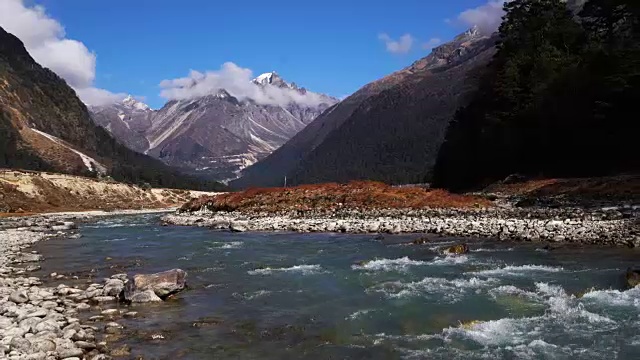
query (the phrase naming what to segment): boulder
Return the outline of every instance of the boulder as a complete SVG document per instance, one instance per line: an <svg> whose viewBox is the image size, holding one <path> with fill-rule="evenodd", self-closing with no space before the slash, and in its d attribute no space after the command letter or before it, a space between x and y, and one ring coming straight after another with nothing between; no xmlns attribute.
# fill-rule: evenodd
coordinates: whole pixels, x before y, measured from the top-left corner
<svg viewBox="0 0 640 360"><path fill-rule="evenodd" d="M447 254L453 254L458 255L468 253L469 251L468 245L465 243L461 243L463 244L457 244L450 247L446 248L444 252Z"/></svg>
<svg viewBox="0 0 640 360"><path fill-rule="evenodd" d="M640 285L640 267L636 267L632 268L628 268L626 274L626 282L628 287L631 288L635 287L639 285Z"/></svg>
<svg viewBox="0 0 640 360"><path fill-rule="evenodd" d="M124 291L124 300L134 302L141 302L158 301L158 299L164 299L184 289L186 285L186 279L187 273L180 269L173 269L167 271L154 274L140 274L136 275L126 283Z"/></svg>
<svg viewBox="0 0 640 360"><path fill-rule="evenodd" d="M121 292L124 290L124 283L122 280L118 279L108 279L102 291L103 296L110 296L119 297Z"/></svg>

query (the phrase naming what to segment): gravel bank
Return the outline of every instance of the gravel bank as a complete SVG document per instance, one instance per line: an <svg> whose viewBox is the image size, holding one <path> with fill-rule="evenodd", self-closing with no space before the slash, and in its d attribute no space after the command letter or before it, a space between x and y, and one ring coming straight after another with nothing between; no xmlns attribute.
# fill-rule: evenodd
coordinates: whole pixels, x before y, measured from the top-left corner
<svg viewBox="0 0 640 360"><path fill-rule="evenodd" d="M124 328L116 321L123 317L134 317L137 313L128 311L117 302L117 296L127 279L127 274L119 274L104 280L72 286L61 284L54 287L44 286L42 280L29 274L40 269L39 262L44 259L42 255L28 249L34 243L58 236L70 237L69 241L73 241L75 225L69 218L58 214L16 219L3 219L0 223L0 358L33 360L80 359L102 360L120 356L130 356L129 346L110 347L111 342L121 340ZM76 278L72 279L60 274L51 273L50 277L60 281L81 282ZM96 214L72 214L75 221L86 219Z"/></svg>
<svg viewBox="0 0 640 360"><path fill-rule="evenodd" d="M493 237L508 240L571 242L631 246L640 246L640 208L636 206L623 206L588 210L577 208L550 209L546 208L488 208L468 210L447 209L401 210L343 210L329 213L312 211L302 212L294 211L276 214L258 213L249 214L237 212L210 212L206 210L170 214L163 217L163 221L169 224L209 227L213 229L227 229L233 231L283 231L316 232L377 233L429 233L453 236Z"/></svg>

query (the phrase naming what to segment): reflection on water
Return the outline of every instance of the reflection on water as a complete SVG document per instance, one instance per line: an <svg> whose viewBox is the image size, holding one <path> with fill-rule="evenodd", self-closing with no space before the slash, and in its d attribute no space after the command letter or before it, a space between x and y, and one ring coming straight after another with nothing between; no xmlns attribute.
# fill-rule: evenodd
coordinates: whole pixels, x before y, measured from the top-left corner
<svg viewBox="0 0 640 360"><path fill-rule="evenodd" d="M379 241L370 235L217 232L201 228L159 227L157 214L106 218L80 227L83 238L43 242L37 247L49 260L43 264L43 272L73 273L101 278L119 272L152 272L178 267L188 271L189 290L170 302L151 306L135 306L143 318L124 321L130 336L123 340L133 347L133 354L145 354L145 358L182 359L296 359L357 358L380 359L409 358L449 359L488 358L573 359L640 358L640 289L621 291L621 273L638 258L633 250L623 249L566 247L550 251L537 251L534 243L519 244L467 239L472 250L463 256L442 256L437 248L456 241L451 238L436 238L427 245L404 245L416 236L388 236ZM151 339L161 333L164 339Z"/></svg>

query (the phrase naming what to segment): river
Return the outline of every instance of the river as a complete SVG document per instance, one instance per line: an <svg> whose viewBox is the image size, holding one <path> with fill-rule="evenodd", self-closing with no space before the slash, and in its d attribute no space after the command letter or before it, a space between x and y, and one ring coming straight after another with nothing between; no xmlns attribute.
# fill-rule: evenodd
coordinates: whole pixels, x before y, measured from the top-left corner
<svg viewBox="0 0 640 360"><path fill-rule="evenodd" d="M81 283L123 272L142 274L180 267L188 272L189 290L162 304L131 306L142 315L137 319L123 319L127 336L120 340L146 359L343 359L347 358L388 359L470 359L479 358L558 359L640 359L640 288L622 291L623 270L638 263L637 251L621 248L566 246L550 251L541 249L540 244L505 242L482 239L466 239L472 251L462 256L443 256L436 250L461 239L436 237L427 245L407 245L417 235L376 236L326 233L309 234L287 233L229 233L194 227L160 226L158 214L99 218L79 226L79 239L53 239L34 246L45 258L40 276L53 272L79 276Z"/></svg>

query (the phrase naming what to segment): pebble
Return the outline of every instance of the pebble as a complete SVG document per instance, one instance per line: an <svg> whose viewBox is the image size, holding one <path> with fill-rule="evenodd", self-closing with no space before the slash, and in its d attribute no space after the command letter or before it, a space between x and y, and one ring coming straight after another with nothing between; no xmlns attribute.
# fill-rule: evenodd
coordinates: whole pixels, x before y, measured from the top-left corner
<svg viewBox="0 0 640 360"><path fill-rule="evenodd" d="M36 217L30 220L24 218L0 222L0 358L19 360L89 359L98 360L111 360L106 343L101 342L96 346L96 333L100 328L82 323L81 319L72 316L79 311L91 311L90 301L101 303L117 301L116 296L103 296L104 283L93 283L85 289L60 284L55 287L45 287L37 277L29 277L28 272L40 270L40 265L34 264L44 258L35 251L25 249L33 244L59 234L46 231L58 227L75 228L75 223L55 221L47 217ZM128 280L126 274L118 274L106 281L111 284L110 293L117 293L117 289ZM110 318L121 313L119 309L106 309L101 312ZM48 277L58 280L68 277L53 271ZM107 328L121 332L122 326L116 323L109 323ZM119 348L119 353L128 356L130 347ZM94 321L104 320L105 316L96 315L89 318ZM20 264L24 267L13 267Z"/></svg>
<svg viewBox="0 0 640 360"><path fill-rule="evenodd" d="M634 213L629 216L623 216L619 211L598 208L590 209L574 207L549 208L543 207L520 208L510 205L489 208L455 209L377 209L371 210L345 209L333 211L292 211L276 213L258 212L253 213L233 212L213 212L203 209L193 212L179 212L163 216L161 220L165 223L177 225L196 226L233 231L240 227L249 231L341 232L348 233L427 233L461 237L487 237L510 240L573 242L592 244L630 246L640 247L637 222L640 217L640 208L633 208Z"/></svg>

